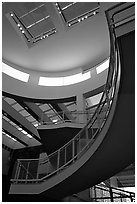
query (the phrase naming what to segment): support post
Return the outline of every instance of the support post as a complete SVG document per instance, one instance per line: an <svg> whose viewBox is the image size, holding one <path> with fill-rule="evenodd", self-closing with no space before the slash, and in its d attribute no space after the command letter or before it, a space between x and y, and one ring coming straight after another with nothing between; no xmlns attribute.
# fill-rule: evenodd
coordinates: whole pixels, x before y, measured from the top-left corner
<svg viewBox="0 0 137 204"><path fill-rule="evenodd" d="M86 125L87 119L86 108L85 99L82 93L80 94L78 94L77 97L77 113L78 111L76 122L81 123L85 123Z"/></svg>

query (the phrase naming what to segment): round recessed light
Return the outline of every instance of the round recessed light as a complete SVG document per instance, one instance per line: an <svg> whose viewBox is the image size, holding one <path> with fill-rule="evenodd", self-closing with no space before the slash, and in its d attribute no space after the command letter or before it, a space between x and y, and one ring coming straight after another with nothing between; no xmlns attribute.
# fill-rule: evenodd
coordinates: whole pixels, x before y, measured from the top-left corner
<svg viewBox="0 0 137 204"><path fill-rule="evenodd" d="M18 27L20 27L20 24L17 24Z"/></svg>
<svg viewBox="0 0 137 204"><path fill-rule="evenodd" d="M25 33L23 29L22 32L23 33Z"/></svg>
<svg viewBox="0 0 137 204"><path fill-rule="evenodd" d="M12 12L10 15L13 16Z"/></svg>

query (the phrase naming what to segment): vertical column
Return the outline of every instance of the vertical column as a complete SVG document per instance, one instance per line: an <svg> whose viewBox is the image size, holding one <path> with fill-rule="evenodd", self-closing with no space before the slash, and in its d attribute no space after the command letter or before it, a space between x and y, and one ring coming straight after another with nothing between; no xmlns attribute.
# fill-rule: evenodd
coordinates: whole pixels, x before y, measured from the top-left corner
<svg viewBox="0 0 137 204"><path fill-rule="evenodd" d="M78 111L77 118L77 122L79 123L86 124L87 122L86 106L86 102L84 97L82 93L80 94L78 94L77 97L77 113ZM89 140L88 137L88 131L89 130L85 129L85 133L84 131L82 135L80 135L79 143L78 141L77 148L78 152L82 151L82 150L87 144Z"/></svg>
<svg viewBox="0 0 137 204"><path fill-rule="evenodd" d="M76 121L79 123L86 123L87 121L86 106L85 99L82 93L80 94L78 94L77 97L77 112L78 112Z"/></svg>

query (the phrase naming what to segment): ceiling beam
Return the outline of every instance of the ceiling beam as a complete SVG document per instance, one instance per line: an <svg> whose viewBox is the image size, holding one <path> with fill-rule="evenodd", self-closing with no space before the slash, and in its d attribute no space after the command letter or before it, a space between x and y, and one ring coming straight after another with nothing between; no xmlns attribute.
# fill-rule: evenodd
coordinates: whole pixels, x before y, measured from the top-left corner
<svg viewBox="0 0 137 204"><path fill-rule="evenodd" d="M28 141L31 139L28 137L16 128L13 126L8 122L3 119L2 120L2 128L10 134L8 135L14 136L12 137L18 140L18 142L19 142L26 146L29 146Z"/></svg>
<svg viewBox="0 0 137 204"><path fill-rule="evenodd" d="M4 114L6 114L9 119L10 119L18 125L23 129L30 134L37 140L40 142L41 142L41 140L38 133L37 129L25 118L12 107L3 99L2 100L2 110Z"/></svg>
<svg viewBox="0 0 137 204"><path fill-rule="evenodd" d="M44 122L45 125L45 123L49 124L47 123L52 123L52 121L39 107L39 106L34 103L25 101L24 103L28 108L27 112L28 111L31 115L32 114L36 115L38 121L40 122Z"/></svg>

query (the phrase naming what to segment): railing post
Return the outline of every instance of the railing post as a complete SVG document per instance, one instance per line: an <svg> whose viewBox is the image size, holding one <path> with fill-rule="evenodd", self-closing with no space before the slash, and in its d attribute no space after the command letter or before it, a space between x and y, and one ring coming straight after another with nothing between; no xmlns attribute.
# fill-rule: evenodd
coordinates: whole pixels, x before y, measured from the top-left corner
<svg viewBox="0 0 137 204"><path fill-rule="evenodd" d="M75 154L75 140L73 138L72 143L72 158L74 159ZM74 161L73 159L73 163Z"/></svg>
<svg viewBox="0 0 137 204"><path fill-rule="evenodd" d="M120 192L120 198L121 202L123 202L122 195Z"/></svg>
<svg viewBox="0 0 137 204"><path fill-rule="evenodd" d="M114 202L113 196L113 192L111 187L109 187L109 190L111 202Z"/></svg>
<svg viewBox="0 0 137 204"><path fill-rule="evenodd" d="M42 126L44 122L44 114L43 111L40 119L40 122Z"/></svg>
<svg viewBox="0 0 137 204"><path fill-rule="evenodd" d="M101 122L100 117L99 110L97 110L97 121L99 130L101 129L101 125L100 122L101 124L100 120Z"/></svg>
<svg viewBox="0 0 137 204"><path fill-rule="evenodd" d="M63 110L63 119L65 123L65 114Z"/></svg>
<svg viewBox="0 0 137 204"><path fill-rule="evenodd" d="M28 162L27 167L26 180L28 179L29 169L30 162Z"/></svg>
<svg viewBox="0 0 137 204"><path fill-rule="evenodd" d="M105 92L106 96L106 100L108 108L109 110L110 106L110 101L108 93L108 92L107 88Z"/></svg>
<svg viewBox="0 0 137 204"><path fill-rule="evenodd" d="M15 178L16 180L18 171L19 165L19 161L17 159L17 164L15 174L14 178Z"/></svg>
<svg viewBox="0 0 137 204"><path fill-rule="evenodd" d="M134 201L132 195L132 193L130 193L130 199L132 203Z"/></svg>
<svg viewBox="0 0 137 204"><path fill-rule="evenodd" d="M20 161L19 161L17 173L17 178L16 179L18 180L20 172L20 170L21 166Z"/></svg>
<svg viewBox="0 0 137 204"><path fill-rule="evenodd" d="M67 161L66 154L66 146L65 148L65 157L64 164L66 164L66 159Z"/></svg>
<svg viewBox="0 0 137 204"><path fill-rule="evenodd" d="M87 143L89 138L88 135L88 127L85 128L85 132Z"/></svg>
<svg viewBox="0 0 137 204"><path fill-rule="evenodd" d="M57 155L57 170L59 169L60 157L60 150L59 148ZM56 172L59 173L58 171Z"/></svg>

